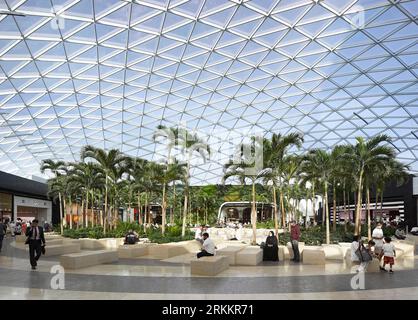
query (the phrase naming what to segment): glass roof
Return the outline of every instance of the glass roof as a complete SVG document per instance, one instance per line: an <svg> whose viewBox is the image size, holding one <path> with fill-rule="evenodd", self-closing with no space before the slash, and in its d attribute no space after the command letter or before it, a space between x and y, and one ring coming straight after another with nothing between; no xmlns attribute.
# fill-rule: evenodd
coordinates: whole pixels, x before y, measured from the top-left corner
<svg viewBox="0 0 418 320"><path fill-rule="evenodd" d="M268 137L273 133L303 132L305 139L302 151L313 147L328 148L340 143L352 142L356 136L371 136L383 132L392 137L400 158L418 172L418 1L350 0L144 0L0 0L0 170L24 176L39 175L39 165L42 159L79 160L80 147L89 144L108 149L117 147L127 154L157 160L166 155L163 147L152 140L157 125L171 127L184 126L210 142L212 150L211 159L204 164L197 159L192 172L192 183L200 184L221 182L222 165L229 157L233 144L252 134L261 134Z"/></svg>

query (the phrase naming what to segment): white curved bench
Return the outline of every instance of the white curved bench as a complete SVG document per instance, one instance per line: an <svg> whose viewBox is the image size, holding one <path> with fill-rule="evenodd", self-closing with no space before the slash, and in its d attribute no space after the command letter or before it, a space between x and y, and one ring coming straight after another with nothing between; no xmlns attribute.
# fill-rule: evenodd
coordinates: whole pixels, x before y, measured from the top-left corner
<svg viewBox="0 0 418 320"><path fill-rule="evenodd" d="M325 264L325 253L324 249L320 246L305 246L305 247L302 254L302 260L304 264L308 264L323 265Z"/></svg>
<svg viewBox="0 0 418 320"><path fill-rule="evenodd" d="M60 263L64 268L73 269L77 269L90 266L118 261L118 254L116 250L97 250L95 251L84 251L82 252L63 255L60 258Z"/></svg>
<svg viewBox="0 0 418 320"><path fill-rule="evenodd" d="M236 263L236 257L237 253L244 249L244 246L227 246L227 247L217 250L216 253L217 256L224 256L228 257L229 263L229 265L235 265Z"/></svg>
<svg viewBox="0 0 418 320"><path fill-rule="evenodd" d="M190 263L191 269L191 274L209 276L213 276L229 268L229 261L228 257L224 256L220 256L216 255L217 256L207 256L199 258L193 258Z"/></svg>
<svg viewBox="0 0 418 320"><path fill-rule="evenodd" d="M236 265L257 265L262 261L263 257L263 251L260 247L256 246L248 246L236 253L236 257L235 262Z"/></svg>

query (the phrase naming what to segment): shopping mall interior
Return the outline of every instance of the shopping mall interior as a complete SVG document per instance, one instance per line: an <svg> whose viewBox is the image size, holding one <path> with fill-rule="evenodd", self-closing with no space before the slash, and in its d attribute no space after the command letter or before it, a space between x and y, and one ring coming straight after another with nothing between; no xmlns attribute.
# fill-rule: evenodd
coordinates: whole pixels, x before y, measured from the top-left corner
<svg viewBox="0 0 418 320"><path fill-rule="evenodd" d="M307 300L418 299L418 75L418 0L0 0L0 300Z"/></svg>

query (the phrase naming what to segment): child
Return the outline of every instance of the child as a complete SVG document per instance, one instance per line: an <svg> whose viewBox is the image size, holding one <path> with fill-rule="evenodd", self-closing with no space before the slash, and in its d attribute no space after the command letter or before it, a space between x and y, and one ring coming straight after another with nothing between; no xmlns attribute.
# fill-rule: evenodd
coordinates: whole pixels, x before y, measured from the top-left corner
<svg viewBox="0 0 418 320"><path fill-rule="evenodd" d="M394 273L393 272L392 268L394 264L394 257L396 257L396 253L394 245L391 242L391 238L389 237L384 237L385 243L382 248L381 257L383 256L384 258L383 269L381 270L386 271L387 271L385 268L386 264L390 264L390 273Z"/></svg>

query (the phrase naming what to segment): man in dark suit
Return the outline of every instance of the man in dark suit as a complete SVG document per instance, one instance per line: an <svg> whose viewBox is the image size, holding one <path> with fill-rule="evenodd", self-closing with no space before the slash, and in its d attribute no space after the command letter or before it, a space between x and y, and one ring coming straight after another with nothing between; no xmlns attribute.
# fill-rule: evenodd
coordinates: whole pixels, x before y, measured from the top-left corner
<svg viewBox="0 0 418 320"><path fill-rule="evenodd" d="M38 220L34 219L31 224L30 228L26 229L26 236L28 237L27 242L29 245L29 249L30 263L32 267L32 271L36 269L37 263L42 252L42 246L46 246L45 245L44 231L42 227L38 226Z"/></svg>

